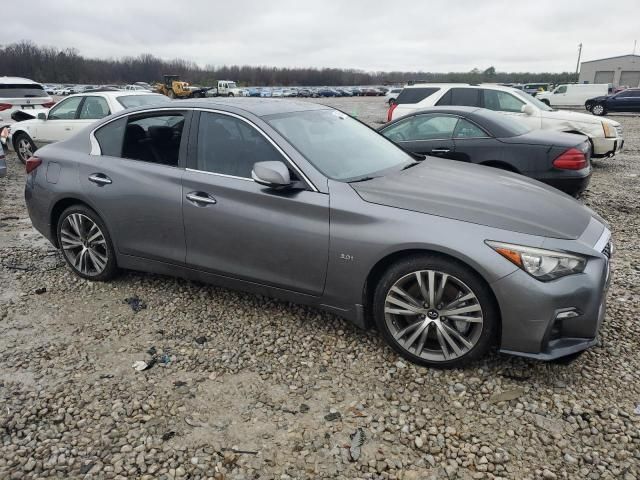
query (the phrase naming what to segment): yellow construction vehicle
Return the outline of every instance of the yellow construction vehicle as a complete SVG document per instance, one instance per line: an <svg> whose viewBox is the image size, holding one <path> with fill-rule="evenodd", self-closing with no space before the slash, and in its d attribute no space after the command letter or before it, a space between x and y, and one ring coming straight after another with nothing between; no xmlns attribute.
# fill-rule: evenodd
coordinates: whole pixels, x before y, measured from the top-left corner
<svg viewBox="0 0 640 480"><path fill-rule="evenodd" d="M155 92L163 94L171 98L195 98L204 97L207 89L199 87L192 86L188 83L180 80L179 75L163 75L164 82L155 85Z"/></svg>

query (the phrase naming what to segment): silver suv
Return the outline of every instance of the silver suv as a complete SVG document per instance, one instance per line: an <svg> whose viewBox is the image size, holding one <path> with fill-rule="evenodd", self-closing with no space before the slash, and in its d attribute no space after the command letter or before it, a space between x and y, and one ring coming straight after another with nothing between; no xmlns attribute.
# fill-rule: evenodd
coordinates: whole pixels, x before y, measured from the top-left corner
<svg viewBox="0 0 640 480"><path fill-rule="evenodd" d="M47 94L42 85L26 78L14 77L6 77L0 77L0 130L15 122L11 117L14 112L18 110L22 110L34 117L40 112L53 106L55 103L51 97Z"/></svg>

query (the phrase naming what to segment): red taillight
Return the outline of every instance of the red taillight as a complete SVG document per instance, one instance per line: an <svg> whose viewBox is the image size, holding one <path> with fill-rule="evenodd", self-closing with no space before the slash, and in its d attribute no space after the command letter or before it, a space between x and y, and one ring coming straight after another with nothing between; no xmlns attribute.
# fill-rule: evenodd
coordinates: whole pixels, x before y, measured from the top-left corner
<svg viewBox="0 0 640 480"><path fill-rule="evenodd" d="M26 173L29 174L42 164L42 160L40 158L33 156L28 159L27 160L25 165Z"/></svg>
<svg viewBox="0 0 640 480"><path fill-rule="evenodd" d="M46 108L50 108L54 106L57 103L53 101L51 102L47 102L43 104L41 105Z"/></svg>
<svg viewBox="0 0 640 480"><path fill-rule="evenodd" d="M393 102L390 106L388 110L387 121L391 121L393 112L397 107L399 105L395 102Z"/></svg>
<svg viewBox="0 0 640 480"><path fill-rule="evenodd" d="M0 111L8 110L8 109L12 108L12 104L4 103L0 103Z"/></svg>
<svg viewBox="0 0 640 480"><path fill-rule="evenodd" d="M563 153L559 156L553 161L553 167L560 169L575 170L579 170L588 167L588 162L584 152L581 151L576 148L571 148Z"/></svg>

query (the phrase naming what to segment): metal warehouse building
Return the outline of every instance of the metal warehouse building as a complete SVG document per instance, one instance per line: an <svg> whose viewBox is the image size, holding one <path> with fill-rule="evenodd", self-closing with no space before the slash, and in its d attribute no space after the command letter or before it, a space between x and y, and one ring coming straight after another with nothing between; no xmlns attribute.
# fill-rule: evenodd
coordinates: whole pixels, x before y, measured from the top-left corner
<svg viewBox="0 0 640 480"><path fill-rule="evenodd" d="M596 60L589 61L581 63L579 78L579 83L613 84L615 86L640 87L640 55L630 55L625 55Z"/></svg>

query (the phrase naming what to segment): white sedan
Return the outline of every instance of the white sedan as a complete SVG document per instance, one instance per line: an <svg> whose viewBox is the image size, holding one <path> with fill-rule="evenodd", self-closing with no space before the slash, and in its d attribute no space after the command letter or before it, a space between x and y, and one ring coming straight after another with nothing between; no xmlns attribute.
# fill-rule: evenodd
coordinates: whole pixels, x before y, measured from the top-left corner
<svg viewBox="0 0 640 480"><path fill-rule="evenodd" d="M41 146L66 139L97 120L124 109L167 102L171 101L168 97L158 94L133 91L101 91L72 95L59 102L46 112L37 113L39 117L12 124L1 136L5 137L7 148L15 150L20 160L24 163Z"/></svg>

